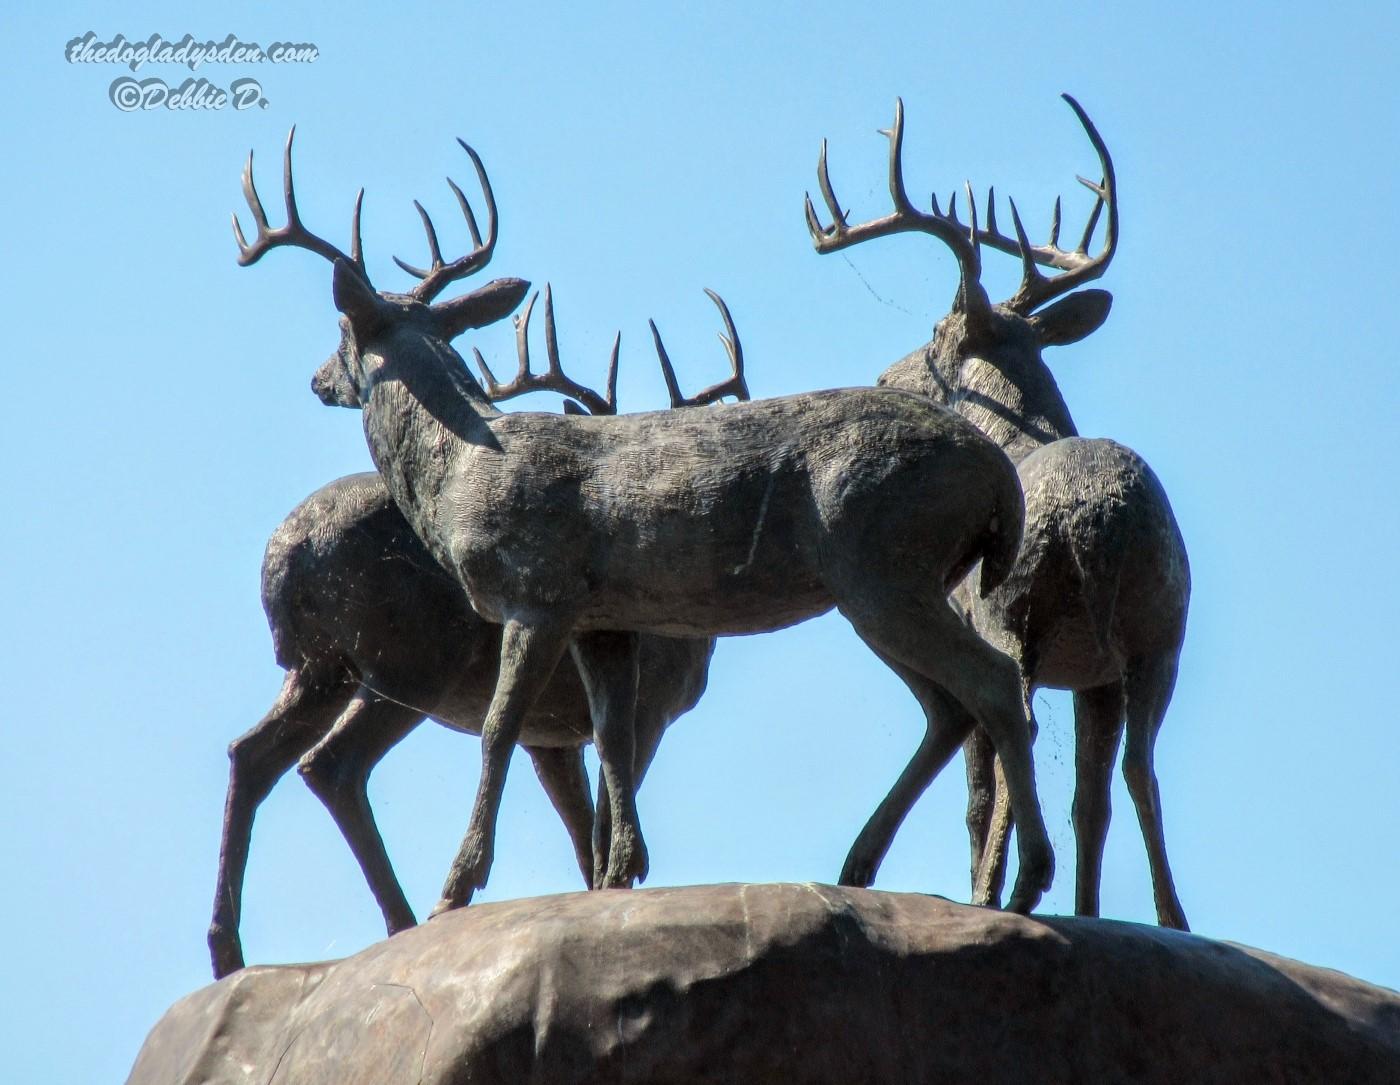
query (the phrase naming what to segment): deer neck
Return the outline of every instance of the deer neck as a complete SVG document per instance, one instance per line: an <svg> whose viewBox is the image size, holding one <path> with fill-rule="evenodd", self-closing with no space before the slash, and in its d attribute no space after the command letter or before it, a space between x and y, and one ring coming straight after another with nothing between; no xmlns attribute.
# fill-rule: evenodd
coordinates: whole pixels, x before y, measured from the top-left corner
<svg viewBox="0 0 1400 1085"><path fill-rule="evenodd" d="M371 457L389 492L414 529L441 563L446 564L446 551L439 528L444 522L444 490L468 452L477 447L499 448L489 423L500 415L468 373L460 356L442 341L430 336L398 333L384 351L366 356L362 420Z"/></svg>
<svg viewBox="0 0 1400 1085"><path fill-rule="evenodd" d="M1041 446L1077 433L1068 408L1044 364L1023 368L1006 366L995 359L974 356L961 360L957 377L959 392L955 409L995 442L1017 463Z"/></svg>
<svg viewBox="0 0 1400 1085"><path fill-rule="evenodd" d="M1015 463L1045 444L1077 434L1070 412L1046 367L1037 358L1034 365L1010 365L993 355L942 350L937 339L898 361L883 373L877 383L923 394L960 414L1001 447Z"/></svg>

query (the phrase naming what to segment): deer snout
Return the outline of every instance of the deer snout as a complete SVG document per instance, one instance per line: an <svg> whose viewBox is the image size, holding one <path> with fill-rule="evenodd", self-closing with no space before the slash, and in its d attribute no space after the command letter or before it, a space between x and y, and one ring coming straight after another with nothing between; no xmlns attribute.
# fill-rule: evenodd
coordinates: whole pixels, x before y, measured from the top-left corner
<svg viewBox="0 0 1400 1085"><path fill-rule="evenodd" d="M317 370L311 379L311 389L325 405L357 409L361 406L356 389L347 371L344 360L339 351L330 356Z"/></svg>

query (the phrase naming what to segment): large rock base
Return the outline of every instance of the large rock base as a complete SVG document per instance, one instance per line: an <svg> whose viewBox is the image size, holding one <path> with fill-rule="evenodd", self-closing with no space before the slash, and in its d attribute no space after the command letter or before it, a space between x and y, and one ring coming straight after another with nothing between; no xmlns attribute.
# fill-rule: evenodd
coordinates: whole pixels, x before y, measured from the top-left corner
<svg viewBox="0 0 1400 1085"><path fill-rule="evenodd" d="M1400 994L1247 948L1149 927L1103 920L1021 917L929 897L810 885L735 885L572 894L477 906L450 913L339 962L247 969L182 999L157 1024L139 1054L128 1085L350 1085L631 1082L841 1083L1026 1082L1400 1082Z"/></svg>

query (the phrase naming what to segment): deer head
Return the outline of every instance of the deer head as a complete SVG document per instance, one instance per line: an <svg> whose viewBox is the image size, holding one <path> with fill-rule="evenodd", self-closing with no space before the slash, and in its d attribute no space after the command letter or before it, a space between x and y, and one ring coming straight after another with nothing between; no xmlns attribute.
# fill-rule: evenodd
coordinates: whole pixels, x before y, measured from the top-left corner
<svg viewBox="0 0 1400 1085"><path fill-rule="evenodd" d="M805 208L809 231L818 253L834 252L874 238L913 231L939 238L952 252L959 266L959 283L951 309L937 324L930 344L887 369L879 383L911 388L962 410L1017 458L1038 444L1074 433L1073 423L1041 354L1042 348L1073 343L1095 331L1108 316L1112 295L1100 289L1071 292L1104 274L1118 245L1118 204L1112 160L1094 125L1073 97L1063 95L1084 128L1101 161L1102 181L1079 180L1097 196L1079 243L1071 250L1060 247L1061 205L1056 201L1047 243L1031 245L1014 201L1009 201L1014 235L1009 237L997 225L995 191L988 189L985 223L980 221L970 184L967 188L968 222L960 221L955 191L942 211L934 195L929 212L915 208L905 190L902 161L904 118L902 101L897 101L893 126L880 132L889 139L889 188L893 209L886 217L849 225L828 175L826 141L819 155L818 184L833 223L824 227L808 195ZM981 282L983 246L1020 257L1023 273L1021 284L1009 299L993 303ZM1087 252L1102 217L1106 220L1102 247L1094 256ZM1047 277L1041 266L1059 273Z"/></svg>
<svg viewBox="0 0 1400 1085"><path fill-rule="evenodd" d="M479 155L462 140L457 140L474 165L486 202L487 227L484 238L467 198L454 181L447 179L464 215L474 245L469 253L449 262L444 260L431 219L419 201L415 201L429 243L430 261L428 268L417 268L395 257L397 265L420 281L408 293L380 292L372 285L363 259L360 226L364 189L358 193L353 211L351 248L349 255L305 228L297 209L292 169L293 126L285 144L283 178L286 225L272 229L253 181L253 159L251 151L242 175L243 188L257 232L253 242L247 242L235 213L233 223L241 266L249 266L276 247L296 247L316 253L333 263L333 297L341 315L341 340L336 352L319 368L312 382L313 389L326 404L361 408L368 391L364 360L378 341L390 335L409 334L446 343L466 330L495 323L515 309L530 287L519 278L499 278L470 293L444 302L433 301L450 284L473 274L489 263L496 243L498 223L493 191ZM479 396L481 389L462 371Z"/></svg>

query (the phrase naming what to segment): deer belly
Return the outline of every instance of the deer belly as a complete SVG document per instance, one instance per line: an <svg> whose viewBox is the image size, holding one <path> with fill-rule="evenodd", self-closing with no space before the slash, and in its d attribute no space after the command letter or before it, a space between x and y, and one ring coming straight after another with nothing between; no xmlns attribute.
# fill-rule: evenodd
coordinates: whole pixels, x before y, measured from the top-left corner
<svg viewBox="0 0 1400 1085"><path fill-rule="evenodd" d="M630 628L669 635L714 636L746 634L785 627L826 612L833 602L818 573L818 561L811 528L777 496L767 507L761 499L729 511L717 508L700 522L682 515L657 515L611 535L599 550L599 562L583 621L594 628Z"/></svg>
<svg viewBox="0 0 1400 1085"><path fill-rule="evenodd" d="M1122 675L1123 661L1095 630L1086 616L1078 620L1071 618L1055 624L1040 644L1035 673L1032 678L1035 685L1052 688L1080 690L1093 688L1118 680Z"/></svg>
<svg viewBox="0 0 1400 1085"><path fill-rule="evenodd" d="M516 517L479 518L471 531L453 530L452 566L477 613L498 624L513 614L555 612L577 629L621 629L696 637L752 633L794 624L829 610L833 603L818 572L821 529L811 502L805 472L772 467L684 472L664 457L646 471L629 468L581 490L534 488L534 515L522 525Z"/></svg>
<svg viewBox="0 0 1400 1085"><path fill-rule="evenodd" d="M704 598L687 598L672 594L642 598L596 600L580 618L579 628L598 629L633 629L641 632L683 637L710 637L754 634L784 628L820 615L831 609L833 601L829 593L819 586L784 592L774 592L755 587Z"/></svg>

